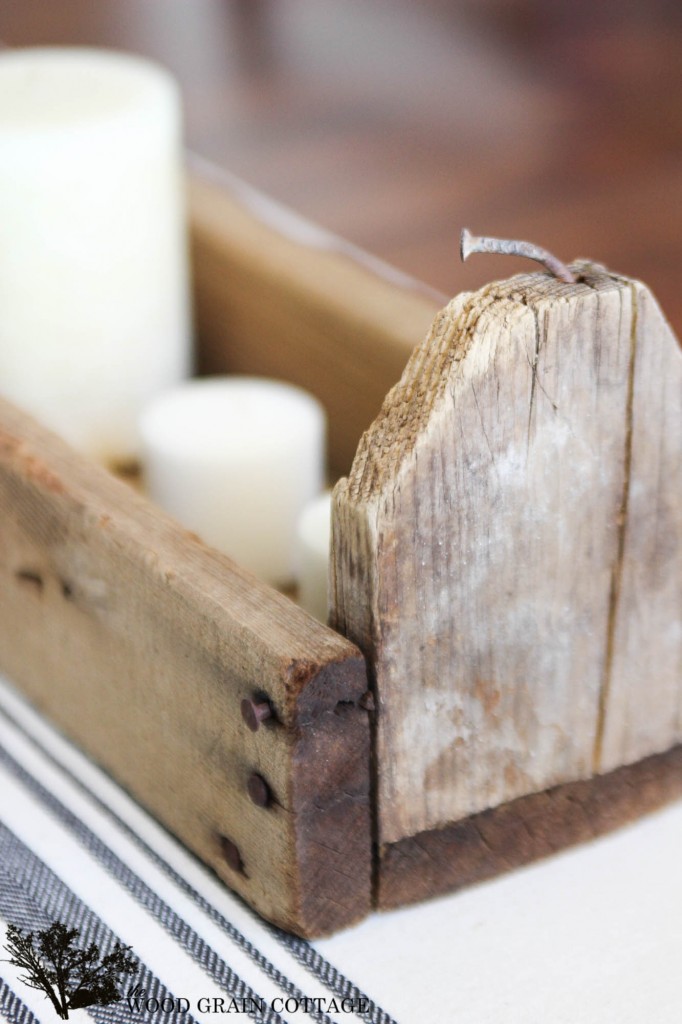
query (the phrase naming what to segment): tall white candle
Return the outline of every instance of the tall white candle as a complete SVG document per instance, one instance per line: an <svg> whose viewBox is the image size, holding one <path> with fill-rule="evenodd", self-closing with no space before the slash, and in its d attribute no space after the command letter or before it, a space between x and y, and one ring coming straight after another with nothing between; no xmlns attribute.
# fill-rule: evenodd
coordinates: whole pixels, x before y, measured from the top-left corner
<svg viewBox="0 0 682 1024"><path fill-rule="evenodd" d="M138 455L137 419L143 403L187 374L189 361L187 264L182 189L179 98L175 83L164 70L139 58L105 51L69 49L31 49L0 54L0 393L27 408L77 447L104 461L125 461Z"/></svg>
<svg viewBox="0 0 682 1024"><path fill-rule="evenodd" d="M199 379L185 383L152 402L141 418L144 478L150 496L194 532L267 581L279 586L290 583L295 576L296 525L302 509L322 488L325 420L323 409L312 396L293 386L267 379L234 376Z"/></svg>
<svg viewBox="0 0 682 1024"><path fill-rule="evenodd" d="M309 503L301 514L297 529L298 594L299 602L304 609L325 624L328 619L328 581L330 554L331 528L331 492L326 492Z"/></svg>

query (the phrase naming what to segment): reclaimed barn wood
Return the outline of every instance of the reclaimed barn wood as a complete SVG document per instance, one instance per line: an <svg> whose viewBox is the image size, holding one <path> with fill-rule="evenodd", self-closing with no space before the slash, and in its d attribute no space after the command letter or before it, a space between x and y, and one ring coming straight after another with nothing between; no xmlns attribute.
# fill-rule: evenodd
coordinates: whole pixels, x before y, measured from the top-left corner
<svg viewBox="0 0 682 1024"><path fill-rule="evenodd" d="M223 556L211 550L114 477L78 455L20 411L0 401L0 666L40 708L265 917L303 936L331 932L363 917L370 907L370 827L367 712L357 704L366 687L364 662L356 648Z"/></svg>
<svg viewBox="0 0 682 1024"><path fill-rule="evenodd" d="M211 373L230 372L269 375L305 387L322 402L329 416L329 465L334 478L348 471L361 435L378 411L387 391L398 380L416 342L423 334L446 298L308 222L234 178L196 161L189 183L195 306L201 371Z"/></svg>
<svg viewBox="0 0 682 1024"><path fill-rule="evenodd" d="M336 486L333 517L332 624L361 647L368 660L377 703L375 733L377 840L381 848L558 785L583 780L674 746L682 737L682 418L682 357L677 342L645 286L588 264L577 264L578 283L566 285L544 274L526 274L456 298L441 312L361 443L349 477Z"/></svg>

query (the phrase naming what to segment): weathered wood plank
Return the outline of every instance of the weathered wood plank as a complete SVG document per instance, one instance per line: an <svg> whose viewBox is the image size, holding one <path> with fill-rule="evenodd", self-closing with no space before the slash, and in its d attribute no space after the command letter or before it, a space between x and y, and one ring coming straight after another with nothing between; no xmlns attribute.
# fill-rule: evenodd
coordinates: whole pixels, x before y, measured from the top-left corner
<svg viewBox="0 0 682 1024"><path fill-rule="evenodd" d="M377 697L378 843L385 844L453 822L527 794L584 778L623 762L601 763L601 733L629 713L613 685L614 573L621 557L623 497L628 472L639 466L646 508L652 493L646 459L629 455L633 379L641 408L634 423L632 452L657 442L680 413L660 414L661 385L646 379L661 362L633 364L633 327L653 347L664 343L668 362L680 359L673 338L631 303L647 289L583 264L577 285L566 285L540 274L524 275L455 299L439 316L362 441L350 475L335 490L332 581L332 624L359 645L368 658ZM657 726L619 754L627 761L664 749L680 739L679 715L664 692L682 686L670 668L680 656L679 476L662 486L676 514L677 547L666 563L665 586L638 575L639 605L654 597L656 611L637 632L637 665L618 660L619 675L643 716L650 701L662 707ZM667 669L659 694L657 677L640 677L641 665L660 665L662 642ZM680 458L680 431L670 437L668 459ZM642 509L639 529L651 532ZM673 387L665 401L680 404Z"/></svg>
<svg viewBox="0 0 682 1024"><path fill-rule="evenodd" d="M362 917L370 906L370 844L367 713L356 704L366 687L364 663L357 649L187 532L119 481L77 455L18 410L0 402L0 667L62 728L264 916L304 936L330 932ZM240 702L249 698L268 699L274 714L254 734L241 719ZM247 794L251 774L261 775L271 795L268 807L258 806Z"/></svg>
<svg viewBox="0 0 682 1024"><path fill-rule="evenodd" d="M424 333L444 298L430 289L315 226L232 177L197 162L190 177L189 198L192 239L194 288L200 367L205 372L233 372L266 375L293 382L311 391L323 403L329 415L329 450L332 474L348 471L360 437L377 412L389 388L398 380L417 339Z"/></svg>

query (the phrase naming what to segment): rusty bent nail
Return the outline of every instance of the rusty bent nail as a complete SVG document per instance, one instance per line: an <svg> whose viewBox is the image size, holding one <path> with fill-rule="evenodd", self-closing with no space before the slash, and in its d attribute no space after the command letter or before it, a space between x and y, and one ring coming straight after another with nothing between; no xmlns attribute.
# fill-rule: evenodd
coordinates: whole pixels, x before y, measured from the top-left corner
<svg viewBox="0 0 682 1024"><path fill-rule="evenodd" d="M262 722L273 716L273 711L268 701L254 701L251 697L241 701L241 712L243 720L251 731L256 732Z"/></svg>
<svg viewBox="0 0 682 1024"><path fill-rule="evenodd" d="M474 236L465 228L461 231L460 248L461 261L466 261L472 253L490 253L512 255L524 257L540 262L557 278L567 283L575 283L575 277L568 267L546 250L534 244L517 240L507 240L481 236Z"/></svg>

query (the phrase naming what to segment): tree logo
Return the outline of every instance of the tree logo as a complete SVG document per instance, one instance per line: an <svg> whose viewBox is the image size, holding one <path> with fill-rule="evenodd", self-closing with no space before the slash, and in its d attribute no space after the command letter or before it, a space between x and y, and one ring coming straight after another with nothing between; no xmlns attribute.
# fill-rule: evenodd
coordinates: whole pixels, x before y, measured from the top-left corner
<svg viewBox="0 0 682 1024"><path fill-rule="evenodd" d="M99 946L93 942L86 949L77 945L81 930L67 928L62 922L56 921L45 930L24 932L13 924L8 924L5 948L10 955L8 962L22 970L21 981L31 988L44 992L61 1018L65 1020L69 1019L69 1011L93 1005L110 1005L122 999L117 987L122 976L133 974L137 967L137 961L130 953L131 947L116 942L111 952L101 957Z"/></svg>

